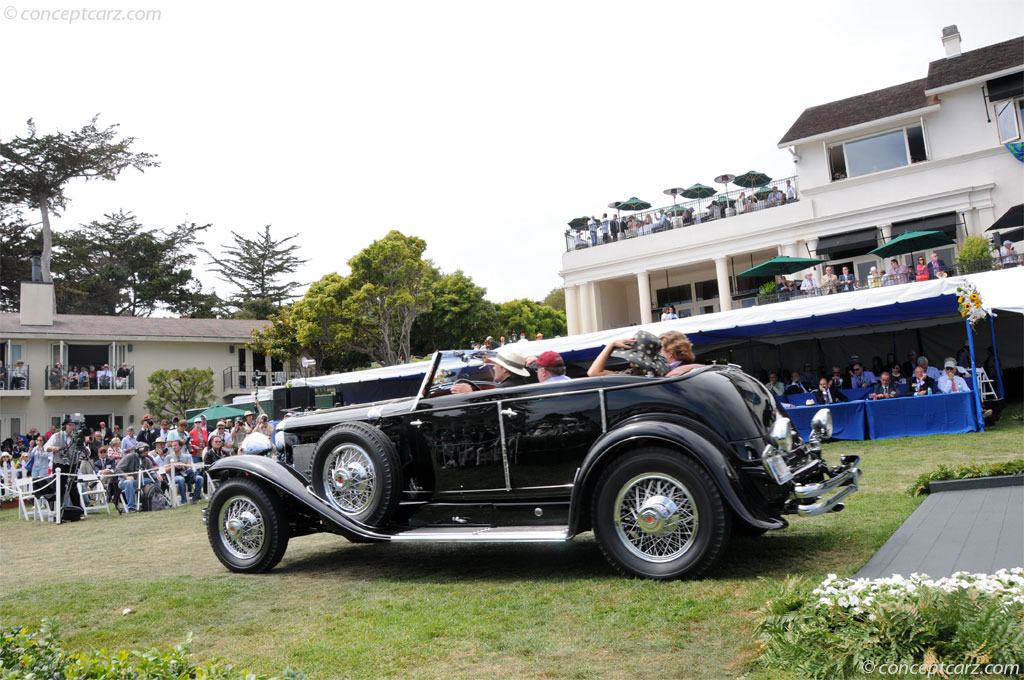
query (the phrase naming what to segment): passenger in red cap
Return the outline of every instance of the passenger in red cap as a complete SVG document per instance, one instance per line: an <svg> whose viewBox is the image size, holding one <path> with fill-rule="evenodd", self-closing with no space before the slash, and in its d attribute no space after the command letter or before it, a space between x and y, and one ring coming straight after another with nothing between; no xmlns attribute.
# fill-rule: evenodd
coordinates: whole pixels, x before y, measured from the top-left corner
<svg viewBox="0 0 1024 680"><path fill-rule="evenodd" d="M538 381L542 383L549 382L557 382L571 380L566 374L566 370L564 362L560 354L553 351L545 351L538 356L536 360L537 372Z"/></svg>

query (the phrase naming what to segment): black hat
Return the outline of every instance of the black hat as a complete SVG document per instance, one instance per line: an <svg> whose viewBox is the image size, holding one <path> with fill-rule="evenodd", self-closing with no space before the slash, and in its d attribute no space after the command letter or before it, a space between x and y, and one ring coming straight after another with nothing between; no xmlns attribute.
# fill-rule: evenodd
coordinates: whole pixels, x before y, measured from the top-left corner
<svg viewBox="0 0 1024 680"><path fill-rule="evenodd" d="M658 337L646 331L641 330L636 333L632 347L625 349L615 349L610 355L628 361L631 367L651 372L658 376L664 375L669 369L668 361L660 354L661 343Z"/></svg>

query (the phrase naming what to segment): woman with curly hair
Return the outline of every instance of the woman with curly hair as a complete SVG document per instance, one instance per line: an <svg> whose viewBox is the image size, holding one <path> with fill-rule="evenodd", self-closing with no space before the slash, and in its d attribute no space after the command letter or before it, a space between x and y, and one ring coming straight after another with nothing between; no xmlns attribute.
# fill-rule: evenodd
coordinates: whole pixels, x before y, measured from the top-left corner
<svg viewBox="0 0 1024 680"><path fill-rule="evenodd" d="M676 331L667 331L659 336L661 343L661 353L669 363L669 370L664 377L669 377L683 375L695 368L702 366L702 364L696 363L692 348L692 344L683 333Z"/></svg>

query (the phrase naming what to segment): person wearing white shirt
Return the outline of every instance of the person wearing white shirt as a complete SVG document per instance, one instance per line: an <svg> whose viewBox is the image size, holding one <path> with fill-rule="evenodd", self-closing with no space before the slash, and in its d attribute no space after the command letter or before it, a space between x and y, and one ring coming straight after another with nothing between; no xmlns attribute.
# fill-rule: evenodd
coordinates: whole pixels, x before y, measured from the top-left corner
<svg viewBox="0 0 1024 680"><path fill-rule="evenodd" d="M939 391L946 394L957 392L969 392L971 391L965 380L957 374L956 361L951 358L947 358L944 363L944 374L940 376L936 383Z"/></svg>
<svg viewBox="0 0 1024 680"><path fill-rule="evenodd" d="M791 184L791 180L786 180L786 189L785 193L786 197L786 203L791 202L796 200L796 196L795 189Z"/></svg>
<svg viewBox="0 0 1024 680"><path fill-rule="evenodd" d="M814 277L812 273L808 273L801 283L800 290L803 292L813 292L820 289L820 285Z"/></svg>

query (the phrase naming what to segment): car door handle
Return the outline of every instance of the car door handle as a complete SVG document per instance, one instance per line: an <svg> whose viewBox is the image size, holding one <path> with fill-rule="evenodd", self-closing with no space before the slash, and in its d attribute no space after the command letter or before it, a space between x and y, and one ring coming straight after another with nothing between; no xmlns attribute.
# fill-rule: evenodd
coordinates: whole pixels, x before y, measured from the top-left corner
<svg viewBox="0 0 1024 680"><path fill-rule="evenodd" d="M510 408L506 408L501 410L500 413L503 415L511 417L512 416L518 415L518 412Z"/></svg>
<svg viewBox="0 0 1024 680"><path fill-rule="evenodd" d="M419 420L415 420L410 422L410 425L413 426L418 427L424 425L423 421Z"/></svg>

